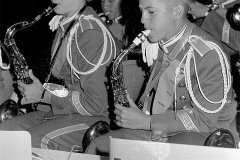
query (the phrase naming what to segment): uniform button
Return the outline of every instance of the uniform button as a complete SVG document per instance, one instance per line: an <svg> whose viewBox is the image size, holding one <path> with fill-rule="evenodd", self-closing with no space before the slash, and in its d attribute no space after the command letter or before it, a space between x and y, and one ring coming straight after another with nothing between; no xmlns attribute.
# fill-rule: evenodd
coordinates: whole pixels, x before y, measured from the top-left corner
<svg viewBox="0 0 240 160"><path fill-rule="evenodd" d="M181 101L185 101L186 100L186 96L181 96L180 99Z"/></svg>
<svg viewBox="0 0 240 160"><path fill-rule="evenodd" d="M184 68L180 68L180 74L183 75L184 73Z"/></svg>
<svg viewBox="0 0 240 160"><path fill-rule="evenodd" d="M181 83L183 84L179 84L179 87L185 87L185 83Z"/></svg>

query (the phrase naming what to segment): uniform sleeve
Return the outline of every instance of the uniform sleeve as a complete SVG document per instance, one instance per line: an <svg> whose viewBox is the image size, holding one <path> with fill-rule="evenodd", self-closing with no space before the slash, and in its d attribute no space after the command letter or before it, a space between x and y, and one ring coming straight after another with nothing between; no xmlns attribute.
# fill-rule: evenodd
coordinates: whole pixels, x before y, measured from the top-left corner
<svg viewBox="0 0 240 160"><path fill-rule="evenodd" d="M236 51L239 51L240 41L240 32L235 30L227 25L229 25L226 19L224 18L216 12L212 10L204 20L201 26L201 28L202 28L211 34L219 40L224 42L225 43L231 48ZM230 27L229 29L226 28ZM224 32L224 36L223 34Z"/></svg>
<svg viewBox="0 0 240 160"><path fill-rule="evenodd" d="M73 83L70 88L69 91L70 94L66 97L62 98L52 95L51 100L51 104L59 108L63 108L67 112L75 112L84 115L92 116L97 115L101 115L107 111L108 105L107 97L106 80L107 82L106 73L107 67L111 61L113 56L110 54L111 48L110 44L108 39L107 51L103 61L104 65L101 65L97 70L90 74L84 74L93 68L98 62L102 54L104 44L103 33L96 30L90 29L87 30L79 36L77 42L78 42L78 46L81 52L75 47L75 49L72 49L72 53L73 57L72 58L75 69L76 67L80 72L86 72L78 77L73 74Z"/></svg>
<svg viewBox="0 0 240 160"><path fill-rule="evenodd" d="M9 70L2 70L1 66L0 69L0 104L1 104L5 101L10 98L14 91L13 84L13 80L11 75L10 74Z"/></svg>
<svg viewBox="0 0 240 160"><path fill-rule="evenodd" d="M153 130L162 129L162 128L167 132L185 131L202 132L210 132L221 126L223 123L226 126L231 122L234 116L234 112L235 110L233 104L236 104L232 100L231 93L227 100L230 100L223 108L220 112L215 113L211 114L205 112L196 105L192 100L192 98L182 105L178 107L182 109L177 110L177 114L176 119L172 111L162 115L156 115L152 116L151 125ZM223 99L223 79L221 66L219 61L219 57L215 51L210 51L201 58L197 63L198 76L200 82L201 88L204 94L209 100L213 102L217 102ZM214 104L207 101L200 92L199 87L197 83L196 75L192 73L191 75L191 79L194 96L198 103L203 107L208 110L214 111L220 107L221 103Z"/></svg>
<svg viewBox="0 0 240 160"><path fill-rule="evenodd" d="M3 81L4 79L3 80L2 70L0 66L0 104L2 104L6 99L5 93L3 92L5 92L4 89L5 86Z"/></svg>

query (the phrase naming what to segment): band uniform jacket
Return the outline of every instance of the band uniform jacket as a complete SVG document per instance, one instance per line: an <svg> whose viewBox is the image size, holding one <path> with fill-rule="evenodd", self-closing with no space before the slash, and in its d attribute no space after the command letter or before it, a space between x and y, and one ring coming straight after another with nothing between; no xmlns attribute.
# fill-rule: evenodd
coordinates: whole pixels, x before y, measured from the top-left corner
<svg viewBox="0 0 240 160"><path fill-rule="evenodd" d="M70 93L67 97L61 98L54 95L51 96L51 103L53 107L57 105L57 108L63 108L67 112L71 112L68 110L74 110L78 113L82 115L92 116L101 115L108 116L108 99L107 90L106 86L107 80L106 72L107 68L112 61L114 57L114 45L111 46L109 42L111 40L107 38L108 42L107 43L106 54L103 61L105 64L100 66L97 70L90 74L82 75L78 75L78 77L71 71L71 67L66 59L66 47L67 43L68 35L60 49L60 52L57 59L52 71L52 74L59 79L63 79L66 86L67 86ZM71 50L73 66L78 70L82 72L86 72L93 68L98 62L102 53L103 49L104 42L103 33L96 21L80 18L79 20L80 26L77 31L77 41L78 47L76 43L75 35L72 42ZM56 36L52 50L54 53L54 50L58 44L60 34L70 25L67 23L58 28ZM91 7L87 7L82 14L85 15L94 15L94 18L100 19ZM77 46L80 50L81 52L80 54ZM112 50L112 53L109 52Z"/></svg>
<svg viewBox="0 0 240 160"><path fill-rule="evenodd" d="M148 109L151 115L152 113L151 126L152 130L159 128L165 128L170 133L179 131L180 126L184 125L186 131L193 132L199 132L210 133L219 128L229 129L237 139L239 137L236 128L236 123L235 121L237 102L233 99L232 90L229 91L227 97L227 102L219 112L215 113L207 113L198 108L190 96L186 86L183 69L185 65L185 60L180 67L180 73L177 78L176 83L174 83L176 68L180 63L190 47L190 43L188 41L182 48L176 57L169 65L162 74L158 83L160 91L157 90L158 86L156 85L153 92L150 95L148 99ZM223 97L223 79L219 57L216 51L209 48L196 40L194 51L194 53L196 60L197 75L194 69L193 60L191 61L190 68L190 75L194 95L199 104L208 110L215 110L219 108L221 104L213 104L205 100L199 90L199 86L197 82L197 76L198 76L201 88L206 97L210 100L215 102L220 101ZM213 42L221 48L221 44L210 35L194 24L188 23L188 27L193 27L191 34L192 35L200 37L205 41ZM163 55L156 62L160 69L167 54L161 48L159 51L159 55ZM176 99L177 103L176 108L177 109L176 116L176 120L174 117L174 94L176 94ZM170 53L176 45L178 41L166 48ZM162 114L159 108L163 108L166 110ZM160 92L159 97L157 97L157 92ZM174 121L177 121L177 125L175 126ZM154 105L154 101L157 101L156 105ZM176 92L173 91L176 86ZM155 71L155 76L158 71ZM161 114L165 115L162 118Z"/></svg>

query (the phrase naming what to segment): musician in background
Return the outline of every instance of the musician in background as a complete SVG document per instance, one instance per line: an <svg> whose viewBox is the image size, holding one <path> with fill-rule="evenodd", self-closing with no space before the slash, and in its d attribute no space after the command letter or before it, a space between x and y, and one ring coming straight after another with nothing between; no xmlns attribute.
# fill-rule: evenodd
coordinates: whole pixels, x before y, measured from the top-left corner
<svg viewBox="0 0 240 160"><path fill-rule="evenodd" d="M192 3L190 6L189 14L190 14L197 18L204 18L203 23L202 21L201 28L202 28L210 33L218 39L225 43L226 44L232 49L236 52L240 51L239 45L240 37L240 32L237 30L232 28L229 23L227 17L226 19L227 10L231 8L236 4L240 2L239 0L237 0L227 4L223 6L220 3L218 8L214 10L210 9L209 7L198 2Z"/></svg>
<svg viewBox="0 0 240 160"><path fill-rule="evenodd" d="M31 84L24 84L18 80L18 88L23 96L21 100L21 104L38 103L45 105L44 107L49 110L49 105L51 105L52 110L48 112L40 111L31 112L8 120L0 124L0 130L25 130L30 132L32 140L32 146L38 148L50 149L68 151L75 150L82 151L82 138L88 128L97 121L102 120L109 121L108 114L109 107L108 102L107 88L105 84L107 82L106 71L118 51L114 38L108 29L104 25L95 11L87 5L88 0L52 0L52 3L57 5L54 9L56 14L49 24L52 31L57 30L52 49L51 74L64 82L62 86L54 83L49 83L47 79L43 85L33 74L31 69L29 72L30 77L34 82Z"/></svg>
<svg viewBox="0 0 240 160"><path fill-rule="evenodd" d="M239 141L239 134L236 129L236 120L235 122L237 103L233 97L231 81L231 76L228 57L222 49L221 43L205 31L187 20L187 16L190 0L139 0L139 6L142 11L142 19L145 29L151 30L147 40L142 44L151 43L143 49L143 57L152 68L148 84L140 100L141 105L136 105L128 94L128 100L131 108L127 108L119 104L115 104L116 124L123 128L99 137L93 141L88 148L87 153L93 154L109 152L109 137L127 139L165 142L172 143L199 145L204 145L205 140L211 133L220 128L228 129L233 134L236 141ZM159 50L151 46L159 46ZM143 106L142 110L138 106Z"/></svg>
<svg viewBox="0 0 240 160"><path fill-rule="evenodd" d="M138 7L138 0L130 0L132 1L124 0L101 0L101 7L103 12L99 14L99 15L107 25L113 34L119 41L123 42L123 48L125 48L129 46L132 41L143 29L143 27L140 21L140 11Z"/></svg>

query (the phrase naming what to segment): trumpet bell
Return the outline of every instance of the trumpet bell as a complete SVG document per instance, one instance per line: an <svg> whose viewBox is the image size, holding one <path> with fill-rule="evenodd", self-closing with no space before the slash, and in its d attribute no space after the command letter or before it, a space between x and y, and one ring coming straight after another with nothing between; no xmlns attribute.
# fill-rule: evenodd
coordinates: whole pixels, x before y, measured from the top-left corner
<svg viewBox="0 0 240 160"><path fill-rule="evenodd" d="M10 99L7 100L3 103L0 105L0 123L12 118L19 115L19 108L16 102Z"/></svg>
<svg viewBox="0 0 240 160"><path fill-rule="evenodd" d="M206 140L204 144L204 146L223 147L224 148L236 148L236 143L233 136L230 131L229 131L225 129L219 129L215 131L210 135L209 136Z"/></svg>
<svg viewBox="0 0 240 160"><path fill-rule="evenodd" d="M240 3L235 4L232 8L229 8L227 12L226 17L231 27L237 31L240 31Z"/></svg>
<svg viewBox="0 0 240 160"><path fill-rule="evenodd" d="M109 132L110 130L110 125L105 121L98 121L89 128L84 135L82 143L83 151L85 151L90 143L91 143L91 141L100 136Z"/></svg>

